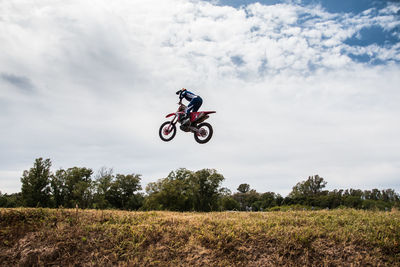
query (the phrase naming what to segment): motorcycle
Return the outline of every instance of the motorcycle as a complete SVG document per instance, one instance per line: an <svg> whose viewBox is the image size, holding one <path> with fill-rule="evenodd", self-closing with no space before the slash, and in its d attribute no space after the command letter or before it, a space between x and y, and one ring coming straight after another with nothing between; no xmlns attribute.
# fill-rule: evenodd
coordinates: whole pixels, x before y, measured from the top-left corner
<svg viewBox="0 0 400 267"><path fill-rule="evenodd" d="M203 144L207 143L211 138L213 134L213 128L208 122L203 122L209 118L209 114L216 113L216 111L212 111L190 112L190 125L185 125L183 124L185 112L187 107L183 103L178 103L179 107L177 112L166 115L166 118L172 117L171 121L164 122L160 127L159 131L159 135L162 140L166 142L171 141L175 137L176 133L176 125L179 121L180 125L180 129L185 132L191 132L194 134L194 138L198 143Z"/></svg>

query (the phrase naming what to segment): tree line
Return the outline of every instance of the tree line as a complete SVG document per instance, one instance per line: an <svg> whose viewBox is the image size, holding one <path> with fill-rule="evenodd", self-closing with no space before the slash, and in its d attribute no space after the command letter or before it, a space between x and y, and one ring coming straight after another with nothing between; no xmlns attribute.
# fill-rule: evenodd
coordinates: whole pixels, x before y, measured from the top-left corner
<svg viewBox="0 0 400 267"><path fill-rule="evenodd" d="M360 209L371 209L388 210L394 207L400 208L400 196L393 189L377 190L344 189L329 191L324 189L327 183L323 178L317 175L311 176L306 180L296 184L288 196L284 197L273 192L260 193L253 189L246 183L240 184L234 193L221 185L224 177L215 170L209 169L204 169L194 172L183 168L170 172L168 176L148 184L143 193L141 183L141 174L114 174L113 169L101 168L95 175L92 169L81 167L74 167L66 169L60 169L53 173L50 168L52 164L50 159L37 158L34 163L33 167L23 172L21 179L21 192L12 194L0 194L0 207L25 207L78 208L139 210L203 211L201 212L230 210L247 211L263 211L297 209L331 209L345 207Z"/></svg>

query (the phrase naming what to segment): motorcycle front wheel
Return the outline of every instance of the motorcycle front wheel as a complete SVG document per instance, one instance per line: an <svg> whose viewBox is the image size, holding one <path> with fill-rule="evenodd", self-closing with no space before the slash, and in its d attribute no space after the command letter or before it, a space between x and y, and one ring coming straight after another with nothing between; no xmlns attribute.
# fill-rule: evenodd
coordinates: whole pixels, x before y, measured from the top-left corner
<svg viewBox="0 0 400 267"><path fill-rule="evenodd" d="M208 123L201 123L196 127L200 130L199 131L194 133L194 137L197 143L204 144L208 142L211 138L213 134L213 130L212 126Z"/></svg>
<svg viewBox="0 0 400 267"><path fill-rule="evenodd" d="M160 126L159 133L160 138L164 141L167 142L171 140L175 137L176 133L176 126L169 121L167 122L165 122Z"/></svg>

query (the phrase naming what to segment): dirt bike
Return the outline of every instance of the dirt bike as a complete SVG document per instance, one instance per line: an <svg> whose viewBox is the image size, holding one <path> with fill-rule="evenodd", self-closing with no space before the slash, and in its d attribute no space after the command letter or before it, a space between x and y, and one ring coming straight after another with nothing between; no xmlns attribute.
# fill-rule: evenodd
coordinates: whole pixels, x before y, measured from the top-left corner
<svg viewBox="0 0 400 267"><path fill-rule="evenodd" d="M182 124L185 120L185 112L187 107L183 103L178 103L179 107L177 112L168 114L166 118L172 117L172 120L165 122L160 126L159 133L160 138L164 141L171 141L175 137L176 133L176 125L179 121L180 125L180 129L185 132L190 132L194 133L194 138L198 143L203 144L208 142L211 138L213 134L213 130L212 126L204 121L209 118L209 114L216 113L216 111L212 111L190 112L190 124L186 125Z"/></svg>

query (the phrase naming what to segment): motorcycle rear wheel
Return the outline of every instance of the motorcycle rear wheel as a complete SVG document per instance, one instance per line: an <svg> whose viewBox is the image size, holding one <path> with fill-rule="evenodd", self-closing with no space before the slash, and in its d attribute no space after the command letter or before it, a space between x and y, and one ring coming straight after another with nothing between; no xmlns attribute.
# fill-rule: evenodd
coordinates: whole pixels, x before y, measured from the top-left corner
<svg viewBox="0 0 400 267"><path fill-rule="evenodd" d="M175 137L176 133L176 126L169 121L166 122L165 122L160 126L159 133L160 139L166 142L167 142L171 140Z"/></svg>
<svg viewBox="0 0 400 267"><path fill-rule="evenodd" d="M197 125L198 130L199 128L199 133L194 132L194 138L198 143L203 144L207 143L211 138L213 134L213 130L212 126L208 123L201 123Z"/></svg>

